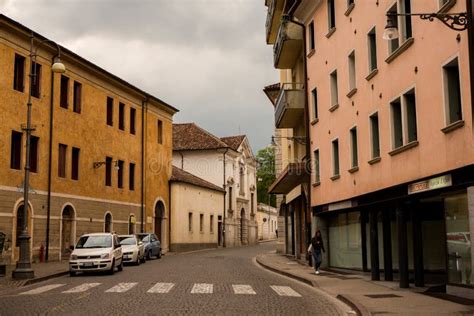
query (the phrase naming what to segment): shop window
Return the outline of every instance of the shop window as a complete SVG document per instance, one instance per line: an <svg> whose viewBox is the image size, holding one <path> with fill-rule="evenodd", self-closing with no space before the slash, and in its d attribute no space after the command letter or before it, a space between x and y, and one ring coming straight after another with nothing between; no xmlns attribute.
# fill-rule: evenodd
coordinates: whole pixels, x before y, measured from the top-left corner
<svg viewBox="0 0 474 316"><path fill-rule="evenodd" d="M331 107L333 107L339 104L338 97L338 83L337 70L336 70L330 74L330 78L331 96Z"/></svg>
<svg viewBox="0 0 474 316"><path fill-rule="evenodd" d="M14 65L14 75L13 86L14 90L22 92L24 92L25 74L25 57L21 56L22 55L15 54Z"/></svg>
<svg viewBox="0 0 474 316"><path fill-rule="evenodd" d="M61 144L59 144L58 155L58 177L65 178L66 176L66 172L67 152L67 145Z"/></svg>
<svg viewBox="0 0 474 316"><path fill-rule="evenodd" d="M443 67L444 82L445 96L445 102L446 124L449 125L455 122L459 121L463 119L462 114L461 96L460 83L460 76L459 69L458 58L455 59Z"/></svg>
<svg viewBox="0 0 474 316"><path fill-rule="evenodd" d="M356 90L356 66L355 51L353 51L348 57L349 75L348 73L349 79L349 91L352 92L355 88Z"/></svg>
<svg viewBox="0 0 474 316"><path fill-rule="evenodd" d="M118 188L123 188L123 184L124 166L124 161L120 160L118 160L117 165L117 171L118 175L117 180Z"/></svg>
<svg viewBox="0 0 474 316"><path fill-rule="evenodd" d="M358 147L357 132L357 128L355 127L350 130L351 150L351 167L354 168L358 166Z"/></svg>
<svg viewBox="0 0 474 316"><path fill-rule="evenodd" d="M339 144L338 140L334 140L332 143L333 161L333 176L339 176L340 172L339 157Z"/></svg>
<svg viewBox="0 0 474 316"><path fill-rule="evenodd" d="M107 186L111 186L112 184L112 158L110 157L106 157L105 172L105 185Z"/></svg>
<svg viewBox="0 0 474 316"><path fill-rule="evenodd" d="M31 87L31 96L38 98L40 98L41 90L42 65L41 67L41 65L37 63L33 63L32 66L33 70L32 68L34 74Z"/></svg>
<svg viewBox="0 0 474 316"><path fill-rule="evenodd" d="M328 30L330 31L336 27L335 10L335 0L328 0Z"/></svg>
<svg viewBox="0 0 474 316"><path fill-rule="evenodd" d="M80 149L75 147L72 147L72 151L71 168L71 179L75 180L79 180L79 169Z"/></svg>
<svg viewBox="0 0 474 316"><path fill-rule="evenodd" d="M312 97L313 109L313 120L317 120L318 118L318 99L317 88L314 88L311 93Z"/></svg>
<svg viewBox="0 0 474 316"><path fill-rule="evenodd" d="M13 169L20 170L21 168L22 146L22 135L24 135L20 132L12 131L11 140L11 151L10 168Z"/></svg>
<svg viewBox="0 0 474 316"><path fill-rule="evenodd" d="M107 120L106 118L107 125L112 126L113 126L113 118L114 106L114 102L113 98L109 97L107 97Z"/></svg>
<svg viewBox="0 0 474 316"><path fill-rule="evenodd" d="M82 107L82 84L80 83L75 81L74 83L73 100L73 111L76 113L81 113Z"/></svg>
<svg viewBox="0 0 474 316"><path fill-rule="evenodd" d="M368 39L369 57L368 55L369 61L369 73L377 69L377 51L376 32L376 28L374 27L368 34Z"/></svg>
<svg viewBox="0 0 474 316"><path fill-rule="evenodd" d="M135 165L134 163L130 163L129 166L129 190L132 191L135 189Z"/></svg>
<svg viewBox="0 0 474 316"><path fill-rule="evenodd" d="M119 120L118 127L120 130L124 130L125 128L125 104L124 104L120 102L119 105Z"/></svg>
<svg viewBox="0 0 474 316"><path fill-rule="evenodd" d="M66 76L65 75L61 75L60 86L60 107L67 109L68 108L69 90L69 78Z"/></svg>
<svg viewBox="0 0 474 316"><path fill-rule="evenodd" d="M352 269L362 269L362 259L361 227L359 217L360 212L352 212L350 213L343 213L332 217L329 221L329 241L323 240L325 246L329 248L329 266L334 267Z"/></svg>
<svg viewBox="0 0 474 316"><path fill-rule="evenodd" d="M130 133L134 135L136 134L136 109L132 107L130 109Z"/></svg>
<svg viewBox="0 0 474 316"><path fill-rule="evenodd" d="M379 122L378 113L376 113L370 116L370 122L371 142L371 156L372 158L376 158L380 157L380 149L379 128Z"/></svg>

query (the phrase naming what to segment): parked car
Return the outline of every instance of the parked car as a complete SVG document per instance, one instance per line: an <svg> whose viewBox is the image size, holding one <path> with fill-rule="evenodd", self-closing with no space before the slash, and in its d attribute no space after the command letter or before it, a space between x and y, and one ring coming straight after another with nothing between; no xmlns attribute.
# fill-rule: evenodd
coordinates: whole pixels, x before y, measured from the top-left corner
<svg viewBox="0 0 474 316"><path fill-rule="evenodd" d="M140 233L136 236L144 243L145 249L145 255L148 261L149 260L150 260L152 256L156 256L157 259L160 259L162 255L162 251L161 244L156 235L157 234L151 233Z"/></svg>
<svg viewBox="0 0 474 316"><path fill-rule="evenodd" d="M117 267L119 272L123 270L123 261L122 248L119 242L117 235L112 233L94 233L82 235L79 239L71 254L69 261L69 268L70 276L74 276L78 272L101 271L107 271L113 275Z"/></svg>
<svg viewBox="0 0 474 316"><path fill-rule="evenodd" d="M145 255L144 244L134 235L120 235L119 240L123 250L123 259L125 263L134 263L138 265L145 262Z"/></svg>

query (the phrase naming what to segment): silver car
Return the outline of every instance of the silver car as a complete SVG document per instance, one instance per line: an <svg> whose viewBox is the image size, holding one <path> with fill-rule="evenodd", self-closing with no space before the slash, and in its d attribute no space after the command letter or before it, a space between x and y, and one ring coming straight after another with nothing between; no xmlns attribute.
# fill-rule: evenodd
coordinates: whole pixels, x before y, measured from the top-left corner
<svg viewBox="0 0 474 316"><path fill-rule="evenodd" d="M145 255L144 244L134 235L120 235L119 240L123 250L123 257L124 263L134 263L138 265L145 262Z"/></svg>

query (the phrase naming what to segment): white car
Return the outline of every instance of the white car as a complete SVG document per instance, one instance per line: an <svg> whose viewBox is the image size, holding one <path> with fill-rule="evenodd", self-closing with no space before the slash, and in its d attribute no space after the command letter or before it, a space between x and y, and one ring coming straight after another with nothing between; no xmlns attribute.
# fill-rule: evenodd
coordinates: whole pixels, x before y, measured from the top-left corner
<svg viewBox="0 0 474 316"><path fill-rule="evenodd" d="M143 242L139 240L135 235L121 235L118 237L123 250L123 257L124 263L134 263L138 265L145 262L145 253L144 246Z"/></svg>
<svg viewBox="0 0 474 316"><path fill-rule="evenodd" d="M107 271L111 274L115 273L115 268L118 268L118 271L122 271L123 267L122 248L116 234L108 233L96 233L92 234L85 234L80 237L69 259L69 268L70 276L74 276L77 272L100 271Z"/></svg>

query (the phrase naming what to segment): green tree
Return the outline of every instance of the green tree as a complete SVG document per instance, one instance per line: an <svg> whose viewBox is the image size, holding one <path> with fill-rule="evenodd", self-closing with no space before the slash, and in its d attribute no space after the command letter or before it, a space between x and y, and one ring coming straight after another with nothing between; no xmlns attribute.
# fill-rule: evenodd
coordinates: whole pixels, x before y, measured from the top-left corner
<svg viewBox="0 0 474 316"><path fill-rule="evenodd" d="M259 203L269 204L274 207L276 207L276 196L268 194L268 189L274 181L276 177L275 172L275 150L273 146L269 146L258 151L256 158L258 163L257 172L257 199Z"/></svg>

